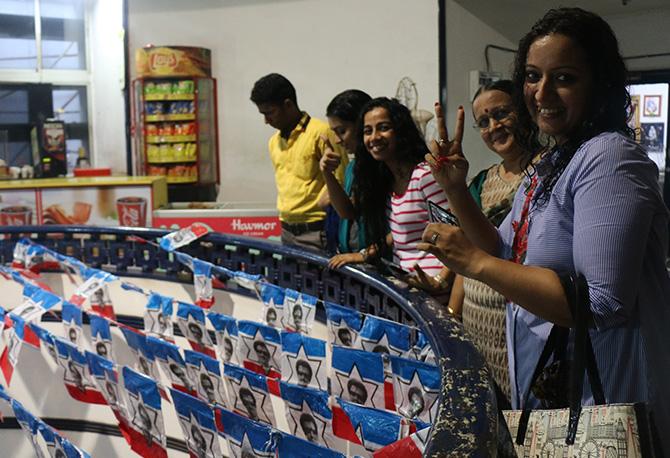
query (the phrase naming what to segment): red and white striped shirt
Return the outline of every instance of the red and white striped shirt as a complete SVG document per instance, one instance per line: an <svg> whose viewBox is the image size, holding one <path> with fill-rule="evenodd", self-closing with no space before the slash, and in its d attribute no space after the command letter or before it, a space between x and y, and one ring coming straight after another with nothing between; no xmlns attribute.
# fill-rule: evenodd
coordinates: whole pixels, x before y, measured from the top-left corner
<svg viewBox="0 0 670 458"><path fill-rule="evenodd" d="M409 272L414 272L414 265L418 263L420 267L430 275L436 275L445 266L433 255L416 249L417 243L421 241L422 234L428 223L428 199L438 205L446 208L447 198L444 192L436 182L427 163L423 161L414 168L407 188L403 195L392 194L386 209L393 241L394 262L398 264L405 270Z"/></svg>

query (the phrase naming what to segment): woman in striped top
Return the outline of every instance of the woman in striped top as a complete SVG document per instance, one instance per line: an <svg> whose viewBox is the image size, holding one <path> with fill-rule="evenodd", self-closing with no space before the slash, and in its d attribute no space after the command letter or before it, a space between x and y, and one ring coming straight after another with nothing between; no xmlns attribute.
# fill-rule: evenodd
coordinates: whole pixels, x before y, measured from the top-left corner
<svg viewBox="0 0 670 458"><path fill-rule="evenodd" d="M660 193L657 168L637 142L627 123L630 107L625 64L619 52L617 40L608 24L596 15L577 8L562 8L549 11L519 43L513 79L520 96L515 102L519 123L529 128L528 140L548 138L551 142L529 178L516 195L512 210L498 230L480 213L465 185L466 162L461 150L463 113L460 109L454 141L444 141L440 148L440 163L433 161L433 171L448 195L452 210L459 217L461 228L429 224L420 248L435 254L457 273L482 281L507 297L507 338L513 408L521 408L540 354L553 324L571 327L574 323L558 272L580 272L587 278L593 323L590 333L607 403L648 402L659 432L670 432L670 399L666 392L670 374L670 280L665 264L668 240L668 212ZM583 404L594 404L589 384L584 386ZM661 435L666 455L670 455L670 434ZM442 139L447 135L441 110L439 111ZM540 403L532 395L526 405L533 408Z"/></svg>
<svg viewBox="0 0 670 458"><path fill-rule="evenodd" d="M429 166L423 159L428 149L407 108L395 100L382 97L372 100L364 106L361 113L353 185L354 206L363 219L367 238L373 244L361 258L362 262L372 254L392 253L394 262L410 275L404 278L411 284L435 294L447 292L452 278L450 271L432 254L417 250L417 245L428 222L428 200L442 206L446 206L446 195L432 176ZM341 266L340 258L334 257L331 265Z"/></svg>

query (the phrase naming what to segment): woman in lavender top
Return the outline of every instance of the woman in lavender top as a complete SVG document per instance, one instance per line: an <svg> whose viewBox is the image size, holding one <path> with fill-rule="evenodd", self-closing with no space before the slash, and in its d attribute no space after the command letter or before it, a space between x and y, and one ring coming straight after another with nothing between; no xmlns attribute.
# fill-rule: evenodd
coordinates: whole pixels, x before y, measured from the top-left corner
<svg viewBox="0 0 670 458"><path fill-rule="evenodd" d="M580 272L587 278L594 321L590 333L607 403L648 401L658 431L670 431L670 400L663 390L670 380L670 280L665 266L668 238L668 213L658 186L658 169L639 145L627 123L631 99L626 88L626 71L615 36L608 24L596 15L574 7L549 11L519 43L513 79L520 96L515 104L520 124L531 133L521 141L544 140L547 147L539 163L528 167L526 181L516 194L512 210L497 231L480 212L466 189L467 162L462 152L463 110L459 109L454 139L449 142L441 108L437 105L442 140L434 145L435 158L429 157L434 175L446 192L451 208L460 220L460 228L443 225L428 225L420 248L434 254L452 271L484 282L508 298L507 317L507 338L513 408L521 408L532 374L552 325L574 326L558 272ZM593 403L591 391L585 386L583 404ZM670 453L670 439L666 433L662 439L666 454ZM531 396L530 406L537 406L539 401Z"/></svg>

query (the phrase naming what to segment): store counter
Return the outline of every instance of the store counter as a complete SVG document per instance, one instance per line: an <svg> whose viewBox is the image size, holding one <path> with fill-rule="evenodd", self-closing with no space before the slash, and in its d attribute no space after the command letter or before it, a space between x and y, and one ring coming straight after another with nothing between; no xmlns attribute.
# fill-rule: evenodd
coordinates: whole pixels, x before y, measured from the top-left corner
<svg viewBox="0 0 670 458"><path fill-rule="evenodd" d="M274 203L258 202L194 202L190 203L173 203L164 208L153 211L153 227L168 229L176 229L187 226L195 222L203 223L215 232L260 238L279 239L281 234L281 228L278 216Z"/></svg>
<svg viewBox="0 0 670 458"><path fill-rule="evenodd" d="M151 176L129 177L106 177L46 178L40 179L0 181L0 225L9 226L17 225L80 224L111 226L152 227L152 211L167 204L167 186L165 177Z"/></svg>

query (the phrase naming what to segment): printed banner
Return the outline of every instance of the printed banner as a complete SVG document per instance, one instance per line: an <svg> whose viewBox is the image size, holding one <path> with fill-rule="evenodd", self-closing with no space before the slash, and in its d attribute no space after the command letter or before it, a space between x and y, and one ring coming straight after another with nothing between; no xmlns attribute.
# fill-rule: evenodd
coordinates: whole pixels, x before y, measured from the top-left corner
<svg viewBox="0 0 670 458"><path fill-rule="evenodd" d="M82 328L83 314L81 309L73 304L65 301L62 306L62 321L65 333L65 335L70 342L76 346L81 346L81 338L83 334Z"/></svg>
<svg viewBox="0 0 670 458"><path fill-rule="evenodd" d="M327 326L329 331L330 341L331 345L337 345L345 347L352 347L356 344L363 320L363 315L359 312L352 308L332 303L325 302L325 306L327 317Z"/></svg>
<svg viewBox="0 0 670 458"><path fill-rule="evenodd" d="M279 432L279 438L277 450L277 456L283 457L300 458L345 458L345 455L333 450L331 450L283 432Z"/></svg>
<svg viewBox="0 0 670 458"><path fill-rule="evenodd" d="M276 285L265 282L258 283L257 291L258 297L264 305L262 312L261 321L265 324L276 328L280 328L284 326L284 305L285 289Z"/></svg>
<svg viewBox="0 0 670 458"><path fill-rule="evenodd" d="M240 340L238 346L239 354L239 358L242 362L244 367L260 374L266 375L272 378L280 378L281 344L281 339L279 331L277 329L250 321L240 320L238 323L238 329Z"/></svg>
<svg viewBox="0 0 670 458"><path fill-rule="evenodd" d="M128 412L127 403L122 396L123 392L119 386L118 367L114 362L109 360L94 353L86 351L85 355L91 375L95 381L100 392L109 406L113 411L119 422L126 422L128 418Z"/></svg>
<svg viewBox="0 0 670 458"><path fill-rule="evenodd" d="M161 401L157 383L153 380L135 371L125 365L122 371L125 394L128 401L128 413L129 423L121 425L123 433L133 450L142 456L148 456L160 458L167 458L166 445L166 439L161 409Z"/></svg>
<svg viewBox="0 0 670 458"><path fill-rule="evenodd" d="M207 314L207 316L215 330L215 333L219 358L225 363L229 363L239 365L238 354L238 330L237 321L235 318L222 314L211 312Z"/></svg>
<svg viewBox="0 0 670 458"><path fill-rule="evenodd" d="M176 390L170 390L175 410L188 448L191 456L197 458L217 458L223 456L219 444L217 429L212 409L208 405L194 397Z"/></svg>
<svg viewBox="0 0 670 458"><path fill-rule="evenodd" d="M235 412L245 416L254 421L261 421L274 426L276 425L268 386L268 382L266 377L246 369L226 364L224 366L224 372L231 409Z"/></svg>
<svg viewBox="0 0 670 458"><path fill-rule="evenodd" d="M398 457L409 458L422 458L429 438L430 427L428 427L416 432L405 438L379 449L373 454L373 458L394 458Z"/></svg>
<svg viewBox="0 0 670 458"><path fill-rule="evenodd" d="M189 226L170 233L160 238L159 244L162 249L170 252L187 245L209 233L209 229L204 224L198 223L194 223Z"/></svg>
<svg viewBox="0 0 670 458"><path fill-rule="evenodd" d="M214 303L213 289L212 284L212 264L207 262L202 261L196 258L193 258L193 270L194 288L196 299L195 304L205 309L211 308Z"/></svg>
<svg viewBox="0 0 670 458"><path fill-rule="evenodd" d="M296 386L281 381L280 387L281 395L285 402L285 412L290 432L295 435L317 444L327 447L333 447L335 440L332 434L332 412L329 406L329 397L327 392Z"/></svg>
<svg viewBox="0 0 670 458"><path fill-rule="evenodd" d="M385 409L384 382L384 367L381 355L362 350L333 346L332 353L331 394L342 399L359 404L379 409Z"/></svg>
<svg viewBox="0 0 670 458"><path fill-rule="evenodd" d="M309 334L313 325L316 311L316 306L317 298L312 296L295 291L290 289L286 289L284 300L284 324L285 328L297 332Z"/></svg>
<svg viewBox="0 0 670 458"><path fill-rule="evenodd" d="M254 457L271 458L275 457L276 446L272 438L272 430L270 427L258 422L250 420L240 415L220 408L215 408L216 416L219 427L228 441L233 458L247 458Z"/></svg>
<svg viewBox="0 0 670 458"><path fill-rule="evenodd" d="M223 407L227 406L220 370L220 366L218 361L201 353L188 350L184 350L184 354L187 370L192 375L191 378L196 381L196 391L199 398L210 404L217 404Z"/></svg>
<svg viewBox="0 0 670 458"><path fill-rule="evenodd" d="M295 384L303 387L307 386L321 390L327 390L326 348L325 341L294 333L283 331L281 334L282 350L282 380L288 383Z"/></svg>
<svg viewBox="0 0 670 458"><path fill-rule="evenodd" d="M173 326L172 322L173 308L173 298L165 296L152 292L149 296L144 315L144 329L146 333L163 337L169 339L173 338Z"/></svg>
<svg viewBox="0 0 670 458"><path fill-rule="evenodd" d="M173 388L195 396L195 381L187 369L179 347L174 344L152 336L147 336L147 344L153 353L155 359L162 371L169 379Z"/></svg>
<svg viewBox="0 0 670 458"><path fill-rule="evenodd" d="M400 416L394 413L384 411L361 406L338 399L339 407L347 416L336 415L334 421L343 422L348 418L362 445L369 451L373 452L381 448L405 437L408 432L408 426L405 420ZM341 426L333 424L335 430ZM334 406L334 410L338 408Z"/></svg>
<svg viewBox="0 0 670 458"><path fill-rule="evenodd" d="M215 358L216 356L211 340L206 328L205 319L205 312L198 306L182 302L178 302L177 315L177 323L180 330L189 342L193 350L206 354L211 357Z"/></svg>
<svg viewBox="0 0 670 458"><path fill-rule="evenodd" d="M89 313L91 338L93 348L96 354L102 357L114 360L114 356L112 344L112 338L111 334L110 323L107 318L95 314Z"/></svg>
<svg viewBox="0 0 670 458"><path fill-rule="evenodd" d="M90 373L87 359L85 355L79 351L77 347L68 341L54 336L54 341L58 358L58 365L64 369L64 382L66 389L72 398L82 402L94 404L108 404L100 392Z"/></svg>
<svg viewBox="0 0 670 458"><path fill-rule="evenodd" d="M394 397L397 409L399 413L409 419L416 419L431 424L436 420L438 404L437 400L439 396L441 380L440 368L414 360L391 356L391 361L393 373Z"/></svg>
<svg viewBox="0 0 670 458"><path fill-rule="evenodd" d="M137 331L130 328L123 327L121 330L132 353L135 358L135 369L144 375L158 381L158 374L153 353L147 342L147 336L141 334Z"/></svg>

